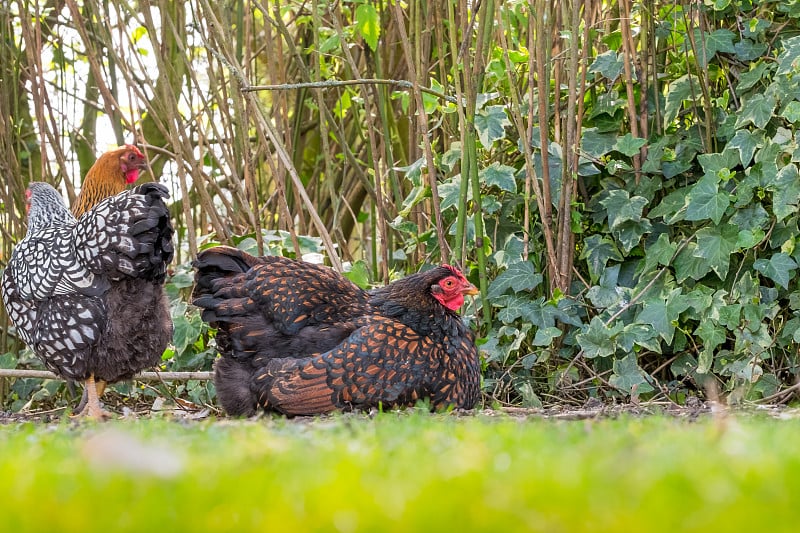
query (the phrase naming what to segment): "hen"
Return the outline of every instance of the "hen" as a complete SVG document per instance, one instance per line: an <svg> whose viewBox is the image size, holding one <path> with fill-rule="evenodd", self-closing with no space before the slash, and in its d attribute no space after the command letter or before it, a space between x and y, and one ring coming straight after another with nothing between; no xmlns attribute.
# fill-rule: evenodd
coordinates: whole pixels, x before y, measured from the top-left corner
<svg viewBox="0 0 800 533"><path fill-rule="evenodd" d="M343 410L413 405L419 399L429 399L433 408L472 408L479 399L480 366L473 335L457 314L466 296L478 293L459 271L446 265L406 277L387 286L366 292L329 268L275 256L257 258L233 248L221 246L202 251L194 264L196 270L193 303L203 309L203 319L218 328L217 342L221 357L215 366L215 383L220 404L231 415L253 415L259 407L291 415L307 415Z"/></svg>
<svg viewBox="0 0 800 533"><path fill-rule="evenodd" d="M158 297L168 264L173 257L172 228L164 199L169 195L163 185L148 183L101 201L77 220L67 209L58 193L49 184L34 182L28 188L28 234L16 245L2 279L2 296L8 314L20 337L52 371L67 379L85 380L89 400L83 413L96 418L104 417L94 384L95 379L111 382L128 379L142 369L157 364L172 334L168 309L160 304ZM130 280L141 280L134 302L128 299L135 295L114 289Z"/></svg>
<svg viewBox="0 0 800 533"><path fill-rule="evenodd" d="M72 208L72 212L75 217L79 217L85 213L103 199L123 192L128 184L132 184L138 179L139 173L147 168L147 160L139 149L133 145L125 145L124 147L102 154L88 171L84 179L80 193Z"/></svg>
<svg viewBox="0 0 800 533"><path fill-rule="evenodd" d="M126 145L120 148L106 152L99 157L86 174L78 197L72 207L72 212L75 217L80 217L103 199L123 192L127 186L137 181L139 174L147 168L147 159L135 145ZM135 278L118 281L111 289L113 299L121 301L127 300L130 306L142 314L149 313L152 308L169 309L169 302L161 282L154 285L152 281ZM162 335L172 335L172 321L168 320L157 323L163 328ZM87 389L84 387L83 396L76 410L81 411L88 403ZM106 385L105 381L97 380L96 387L98 397L103 395ZM139 297L140 293L147 296Z"/></svg>

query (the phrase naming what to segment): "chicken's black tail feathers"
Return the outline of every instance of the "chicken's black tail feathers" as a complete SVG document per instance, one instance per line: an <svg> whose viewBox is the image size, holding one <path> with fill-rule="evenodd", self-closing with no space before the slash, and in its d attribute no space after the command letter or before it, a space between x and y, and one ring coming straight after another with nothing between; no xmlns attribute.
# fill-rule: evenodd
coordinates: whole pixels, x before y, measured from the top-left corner
<svg viewBox="0 0 800 533"><path fill-rule="evenodd" d="M175 254L172 241L173 231L169 211L163 199L170 197L166 187L156 183L148 183L103 200L81 217L73 228L76 252L82 262L94 273L104 275L113 280L130 279L142 279L162 283L166 276L168 266Z"/></svg>

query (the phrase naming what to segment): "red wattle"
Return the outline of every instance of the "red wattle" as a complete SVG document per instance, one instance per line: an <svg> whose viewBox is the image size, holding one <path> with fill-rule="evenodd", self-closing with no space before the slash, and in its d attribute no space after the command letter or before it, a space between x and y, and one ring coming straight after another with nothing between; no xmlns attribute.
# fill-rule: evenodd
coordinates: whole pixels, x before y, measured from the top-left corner
<svg viewBox="0 0 800 533"><path fill-rule="evenodd" d="M131 169L125 173L125 177L126 181L127 184L131 184L133 183L138 179L139 175L139 170L137 169Z"/></svg>

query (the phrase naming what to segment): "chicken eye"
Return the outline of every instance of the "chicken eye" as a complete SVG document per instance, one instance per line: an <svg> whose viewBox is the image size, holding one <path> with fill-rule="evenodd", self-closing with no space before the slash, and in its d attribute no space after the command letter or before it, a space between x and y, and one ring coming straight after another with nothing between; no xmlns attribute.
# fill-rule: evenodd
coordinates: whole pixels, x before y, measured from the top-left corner
<svg viewBox="0 0 800 533"><path fill-rule="evenodd" d="M448 279L444 281L444 284L446 288L452 288L454 285L455 284L453 280L452 279Z"/></svg>

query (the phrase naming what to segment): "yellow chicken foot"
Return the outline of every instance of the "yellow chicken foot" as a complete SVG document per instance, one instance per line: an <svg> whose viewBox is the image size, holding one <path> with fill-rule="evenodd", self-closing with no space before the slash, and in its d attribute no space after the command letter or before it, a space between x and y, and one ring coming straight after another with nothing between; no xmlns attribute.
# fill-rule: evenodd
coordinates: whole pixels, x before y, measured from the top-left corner
<svg viewBox="0 0 800 533"><path fill-rule="evenodd" d="M88 400L88 387L84 386L79 404L75 407L74 412L78 413L82 412L86 408ZM95 382L97 393L98 398L102 397L102 396L107 385L107 382L103 380L96 380Z"/></svg>
<svg viewBox="0 0 800 533"><path fill-rule="evenodd" d="M103 410L100 404L99 397L105 389L106 382L101 380L96 383L93 374L85 381L85 389L87 396L86 406L75 416L80 417L87 416L99 420L105 420L113 415L107 411Z"/></svg>

